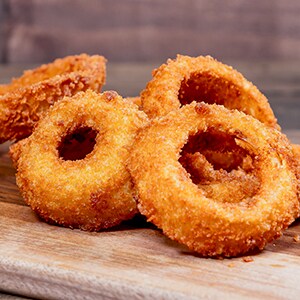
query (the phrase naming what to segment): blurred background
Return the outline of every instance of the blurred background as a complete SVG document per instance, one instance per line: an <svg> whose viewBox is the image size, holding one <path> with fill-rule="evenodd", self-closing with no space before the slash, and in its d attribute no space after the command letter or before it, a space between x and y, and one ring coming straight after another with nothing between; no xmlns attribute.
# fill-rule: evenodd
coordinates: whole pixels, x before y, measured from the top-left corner
<svg viewBox="0 0 300 300"><path fill-rule="evenodd" d="M208 54L236 68L255 84L268 98L280 123L284 129L300 128L300 0L294 0L180 0L27 0L0 0L0 83L10 82L11 77L20 75L23 69L34 67L41 63L49 62L59 57L85 52L89 54L103 54L108 60L108 75L106 89L114 89L124 96L137 96L151 78L151 71L169 58L174 58L177 53L195 56Z"/></svg>
<svg viewBox="0 0 300 300"><path fill-rule="evenodd" d="M202 54L209 54L221 60L239 59L243 60L300 59L300 0L231 0L227 1L217 0L66 0L0 0L0 63L46 62L58 57L81 52L94 53L101 53L113 62L136 61L141 62L164 61L169 57L174 57L178 53L196 56Z"/></svg>

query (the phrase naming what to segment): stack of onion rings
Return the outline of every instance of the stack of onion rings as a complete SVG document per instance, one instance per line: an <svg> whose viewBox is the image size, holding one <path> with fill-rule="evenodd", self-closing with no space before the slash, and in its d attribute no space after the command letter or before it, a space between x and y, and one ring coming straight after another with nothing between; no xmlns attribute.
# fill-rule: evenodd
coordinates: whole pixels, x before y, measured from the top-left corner
<svg viewBox="0 0 300 300"><path fill-rule="evenodd" d="M248 81L238 72L231 67L223 64L208 56L195 58L178 55L176 60L170 60L153 72L153 78L141 94L142 108L151 119L163 117L160 122L165 122L164 116L175 110L182 109L193 101L222 105L231 110L236 109L257 119L269 127L281 130L266 98L253 84ZM243 147L235 144L235 138L228 136L222 137L217 129L211 132L205 132L198 136L190 136L188 142L181 151L179 161L188 173L194 185L198 187L206 196L220 202L242 203L242 199L250 199L259 192L261 183L255 175L257 167L255 161ZM293 162L290 168L298 179L298 185L300 179L298 146L293 146L293 150L289 155L289 161ZM245 249L234 253L219 250L206 252L196 247L190 247L204 255L235 255L245 252ZM192 244L193 237L188 243L181 241L186 244ZM255 245L259 248L264 247Z"/></svg>
<svg viewBox="0 0 300 300"><path fill-rule="evenodd" d="M29 135L35 122L36 127L31 136L12 145L9 152L17 171L17 183L26 202L46 221L68 227L89 230L98 230L116 225L137 213L136 199L140 211L169 237L180 242L204 256L222 256L229 257L243 254L255 249L263 249L266 244L280 236L282 232L299 214L300 166L300 146L290 144L283 134L265 96L238 72L208 56L194 58L178 55L177 60L170 60L153 72L153 78L139 97L131 97L123 99L114 92L107 92L101 95L91 91L76 93L89 87L97 91L105 80L105 60L101 57L94 57L96 63L102 64L98 79L91 77L86 85L82 85L83 79L75 83L72 76L87 75L93 68L83 64L87 56L77 57L82 67L71 67L74 57L67 58L28 73L10 85L0 87L0 123L8 123L0 140L14 139L18 140ZM11 95L20 95L12 106L8 100ZM65 95L75 95L67 97L55 104L46 112L51 105ZM140 110L144 110L152 121L148 122L146 115ZM60 84L65 76L69 82ZM30 102L27 96L33 94L33 98ZM58 89L48 88L51 83Z"/></svg>
<svg viewBox="0 0 300 300"><path fill-rule="evenodd" d="M99 91L104 83L106 75L105 66L106 61L104 57L96 55L92 56L84 54L76 56L71 56L56 60L52 63L40 67L34 70L26 71L20 78L14 79L9 85L0 85L0 143L10 140L19 140L30 135L35 123L42 117L45 112L52 104L66 96L71 96L80 91L84 91L88 89Z"/></svg>
<svg viewBox="0 0 300 300"><path fill-rule="evenodd" d="M286 138L279 131L266 127L253 118L238 111L231 111L221 106L195 102L154 121L139 134L132 154L129 167L138 191L139 199L139 209L149 220L162 229L167 236L186 245L204 256L234 256L245 253L256 248L262 249L266 243L278 237L281 233L299 214L299 202L297 196L297 182L292 161L292 150ZM252 157L254 168L251 175L258 181L258 186L252 196L246 195L237 202L232 202L230 198L226 200L213 197L215 193L210 193L193 183L189 175L179 162L181 152L189 137L208 132L218 132L236 140L237 144Z"/></svg>
<svg viewBox="0 0 300 300"><path fill-rule="evenodd" d="M141 93L141 100L142 104L141 109L145 111L150 118L160 117L193 101L222 105L229 109L236 109L252 116L266 125L281 130L266 97L250 82L241 74L232 68L208 56L191 57L179 55L175 60L168 60L166 64L161 65L158 69L153 71L153 78ZM232 163L232 155L223 151L214 150L210 150L209 155L213 157L216 163L222 166ZM299 156L293 157L299 162ZM192 165L194 160L189 160ZM208 151L204 155L208 157ZM235 159L239 157L236 154Z"/></svg>
<svg viewBox="0 0 300 300"><path fill-rule="evenodd" d="M100 94L90 91L77 93L72 98L66 97L52 106L44 118L40 120L32 135L26 139L19 142L11 151L17 170L16 179L21 193L25 200L37 214L48 222L53 222L68 227L86 230L98 230L116 225L134 216L137 212L136 202L133 196L131 178L125 164L129 157L130 149L137 130L146 123L147 119L144 113L138 110L136 106L125 101L115 92L107 92ZM78 151L75 158L62 148L67 140L69 144L78 142L80 134L87 137L85 144L92 151L84 155Z"/></svg>

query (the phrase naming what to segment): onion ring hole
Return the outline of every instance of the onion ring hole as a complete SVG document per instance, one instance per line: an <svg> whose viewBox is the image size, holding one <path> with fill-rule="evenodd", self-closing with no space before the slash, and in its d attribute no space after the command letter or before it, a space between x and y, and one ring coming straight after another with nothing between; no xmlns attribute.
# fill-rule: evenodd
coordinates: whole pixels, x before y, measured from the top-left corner
<svg viewBox="0 0 300 300"><path fill-rule="evenodd" d="M210 104L217 104L226 106L227 108L231 108L229 103L234 102L232 100L238 98L240 94L238 87L237 87L229 81L222 78L218 78L206 73L192 73L190 77L183 80L178 94L178 98L182 106L190 103L194 101L199 102L204 102ZM226 99L230 99L232 101L225 102Z"/></svg>
<svg viewBox="0 0 300 300"><path fill-rule="evenodd" d="M62 139L57 149L58 149L59 157L65 161L70 160L72 161L84 159L88 154L92 152L96 143L96 137L98 133L97 131L89 127L80 127L69 133L64 137Z"/></svg>
<svg viewBox="0 0 300 300"><path fill-rule="evenodd" d="M254 168L254 161L249 152L237 144L238 137L218 131L207 131L190 136L187 142L181 150L181 157L178 159L181 164L189 174L194 184L198 184L204 179L198 177L206 174L201 169L211 167L212 171L218 171L229 173L235 170L243 170L246 174L250 174Z"/></svg>

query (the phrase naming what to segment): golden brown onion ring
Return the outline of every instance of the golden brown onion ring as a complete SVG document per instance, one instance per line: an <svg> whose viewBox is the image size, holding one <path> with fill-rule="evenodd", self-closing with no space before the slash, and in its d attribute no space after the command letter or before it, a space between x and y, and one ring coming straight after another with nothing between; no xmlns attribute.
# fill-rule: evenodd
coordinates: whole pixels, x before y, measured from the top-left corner
<svg viewBox="0 0 300 300"><path fill-rule="evenodd" d="M141 94L142 108L149 117L152 118L165 115L169 112L194 101L200 102L203 101L210 104L221 104L230 109L236 109L252 116L269 126L279 128L279 126L267 99L252 83L247 80L238 72L231 67L221 63L209 56L190 57L186 56L178 55L175 60L168 60L166 64L161 65L158 69L153 71L153 79L148 83L146 88Z"/></svg>
<svg viewBox="0 0 300 300"><path fill-rule="evenodd" d="M88 89L99 91L104 83L106 75L105 66L106 61L104 57L96 55L90 56L83 54L76 56L71 56L56 60L50 64L44 65L34 70L25 71L22 77L13 80L9 85L0 85L0 143L10 140L18 140L30 135L33 129L34 125L51 105L65 96L71 96L80 91L84 91Z"/></svg>
<svg viewBox="0 0 300 300"><path fill-rule="evenodd" d="M10 145L9 152L10 157L12 161L14 167L17 168L17 162L21 153L22 145L24 142L25 144L26 139L24 139ZM124 98L124 100L134 104L140 107L141 105L140 97L126 97L128 98ZM69 151L70 155L75 155L77 154L73 152L76 151L75 146L73 150L71 148ZM82 144L81 147L82 149Z"/></svg>
<svg viewBox="0 0 300 300"><path fill-rule="evenodd" d="M204 256L234 256L245 253L256 248L263 249L267 243L279 237L283 231L299 215L299 202L297 196L297 183L294 167L292 149L286 137L276 130L265 126L257 120L238 111L229 110L219 105L212 105L194 102L161 118L154 119L151 124L139 133L132 151L129 168L134 180L139 198L139 210L143 214L169 237L182 243ZM253 160L254 168L251 174L259 180L259 185L250 198L245 192L245 197L239 200L214 198L215 193L209 193L197 185L193 183L188 173L179 162L180 154L189 137L208 131L218 132L234 137L238 144L250 154ZM232 198L236 197L233 192Z"/></svg>
<svg viewBox="0 0 300 300"><path fill-rule="evenodd" d="M41 119L31 136L14 146L14 158L17 169L16 179L22 195L32 209L48 222L53 222L68 227L89 230L97 230L110 227L118 224L122 221L130 218L137 213L136 203L133 195L131 179L125 165L129 157L130 149L137 131L146 121L146 116L134 105L126 102L114 92L106 92L101 94L91 91L77 93L73 98L66 97L53 105L43 119ZM66 158L71 152L63 149L88 136L88 141L84 145L91 149L91 153L77 152L78 157Z"/></svg>

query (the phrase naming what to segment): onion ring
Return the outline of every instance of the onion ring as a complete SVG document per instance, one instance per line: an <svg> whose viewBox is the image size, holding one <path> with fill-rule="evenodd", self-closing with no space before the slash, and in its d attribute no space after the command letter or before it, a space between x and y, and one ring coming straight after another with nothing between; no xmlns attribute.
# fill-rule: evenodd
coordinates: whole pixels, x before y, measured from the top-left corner
<svg viewBox="0 0 300 300"><path fill-rule="evenodd" d="M38 215L48 222L62 225L66 227L77 228L93 231L114 226L134 216L137 212L136 202L133 195L131 177L125 165L129 157L130 149L138 129L146 123L147 119L144 113L138 110L136 106L126 102L115 92L106 92L101 94L91 91L77 93L73 98L66 97L53 105L43 119L40 120L31 136L14 146L14 157L17 167L16 180L22 195L24 199ZM63 148L79 142L81 138L85 147L89 148L91 152L87 154L78 150L79 157L70 157L70 152ZM83 141L86 136L87 142Z"/></svg>
<svg viewBox="0 0 300 300"><path fill-rule="evenodd" d="M10 85L0 85L0 125L1 129L0 136L0 143L10 140L19 140L30 135L33 129L34 125L51 105L65 96L71 96L80 91L84 91L88 89L92 89L96 91L100 90L105 81L105 58L97 55L93 56L83 55L71 56L56 60L52 63L40 67L34 70L25 71L22 77L13 80Z"/></svg>
<svg viewBox="0 0 300 300"><path fill-rule="evenodd" d="M257 248L262 249L269 242L279 237L284 229L288 227L299 214L299 202L297 196L297 181L294 168L292 149L286 137L276 130L268 127L252 117L236 110L229 110L222 106L214 104L197 103L193 102L160 118L155 119L139 133L132 151L129 168L134 180L139 198L138 208L143 215L161 229L170 238L178 241L204 256L236 256ZM259 182L258 188L250 198L246 193L244 198L236 201L215 198L193 182L188 173L179 162L181 151L191 136L209 131L218 132L233 137L239 145L252 156L254 167L253 174Z"/></svg>
<svg viewBox="0 0 300 300"><path fill-rule="evenodd" d="M280 128L266 97L250 82L247 80L238 72L231 67L221 63L209 56L204 57L200 56L195 58L186 56L178 55L175 60L168 60L166 64L161 65L158 69L153 71L153 79L147 84L146 89L141 92L142 108L149 117L152 118L165 115L169 112L194 101L200 102L203 101L210 104L221 104L230 109L237 109L256 118L270 127Z"/></svg>
<svg viewBox="0 0 300 300"><path fill-rule="evenodd" d="M10 157L12 161L14 167L17 168L17 162L20 156L22 149L22 144L24 144L26 140L27 139L23 139L23 140L18 141L10 145L9 152ZM124 100L136 105L140 108L141 104L141 100L140 97L126 97L128 98L124 98ZM77 150L75 146L73 150L69 150L69 155L73 156L72 155L76 156L78 154L74 153L74 151L76 152Z"/></svg>

